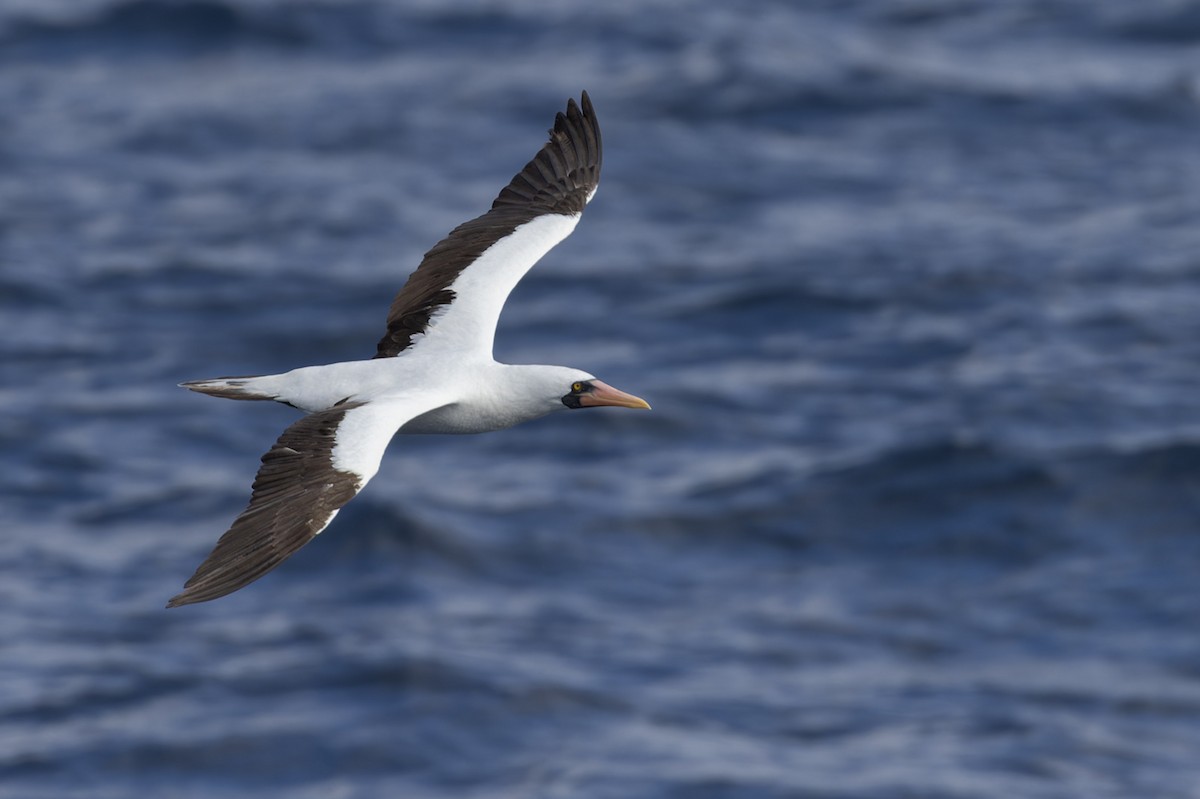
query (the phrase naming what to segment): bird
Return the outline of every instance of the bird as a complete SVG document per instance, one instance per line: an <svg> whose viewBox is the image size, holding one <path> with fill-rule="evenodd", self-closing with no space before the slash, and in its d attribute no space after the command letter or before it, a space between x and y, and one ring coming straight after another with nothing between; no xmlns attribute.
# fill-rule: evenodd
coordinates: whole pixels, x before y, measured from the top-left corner
<svg viewBox="0 0 1200 799"><path fill-rule="evenodd" d="M264 576L327 528L342 507L359 493L377 472L386 448L395 434L469 434L497 431L559 411L605 406L650 409L647 401L608 385L584 370L560 366L503 364L492 357L497 320L508 295L530 268L574 229L597 190L602 162L602 137L592 103L586 91L557 114L547 142L500 192L487 212L456 227L426 253L390 305L385 331L372 358L298 368L282 374L216 378L183 382L181 387L217 398L281 402L304 412L262 457L249 502L167 608L209 601L231 594Z"/></svg>

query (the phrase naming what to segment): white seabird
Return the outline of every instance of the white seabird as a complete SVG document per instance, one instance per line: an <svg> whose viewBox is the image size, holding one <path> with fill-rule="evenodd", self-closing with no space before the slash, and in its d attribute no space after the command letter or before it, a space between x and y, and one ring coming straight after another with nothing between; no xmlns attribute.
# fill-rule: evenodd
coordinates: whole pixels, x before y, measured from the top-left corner
<svg viewBox="0 0 1200 799"><path fill-rule="evenodd" d="M494 332L504 301L520 279L542 256L571 233L597 188L602 160L601 134L586 91L579 105L570 99L565 113L558 113L547 144L502 190L486 214L460 225L429 251L394 300L374 359L300 368L283 374L190 381L180 385L196 392L233 399L277 401L308 413L287 429L262 459L249 503L168 607L212 600L238 590L272 570L327 527L339 511L375 474L391 437L399 433L478 433L502 429L560 410L597 406L650 407L644 400L613 388L581 370L559 366L499 364L492 357Z"/></svg>

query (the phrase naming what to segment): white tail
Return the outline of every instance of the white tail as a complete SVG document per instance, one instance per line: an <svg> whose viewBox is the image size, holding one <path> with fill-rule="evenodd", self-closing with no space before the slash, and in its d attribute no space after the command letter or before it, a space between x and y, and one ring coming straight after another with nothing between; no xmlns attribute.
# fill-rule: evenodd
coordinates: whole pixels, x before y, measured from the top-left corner
<svg viewBox="0 0 1200 799"><path fill-rule="evenodd" d="M243 377L228 377L182 382L180 386L196 392L218 397L239 400L277 400L277 395L255 387L262 377L270 376L245 376Z"/></svg>

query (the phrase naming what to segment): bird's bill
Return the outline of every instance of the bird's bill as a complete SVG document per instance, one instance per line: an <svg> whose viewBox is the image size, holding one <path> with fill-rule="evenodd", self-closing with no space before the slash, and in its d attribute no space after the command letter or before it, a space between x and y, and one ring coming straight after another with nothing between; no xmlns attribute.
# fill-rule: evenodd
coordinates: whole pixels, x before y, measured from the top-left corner
<svg viewBox="0 0 1200 799"><path fill-rule="evenodd" d="M640 409L650 409L651 407L645 400L614 388L598 380L593 380L591 383L593 390L579 397L580 406L588 407L593 406L616 406Z"/></svg>

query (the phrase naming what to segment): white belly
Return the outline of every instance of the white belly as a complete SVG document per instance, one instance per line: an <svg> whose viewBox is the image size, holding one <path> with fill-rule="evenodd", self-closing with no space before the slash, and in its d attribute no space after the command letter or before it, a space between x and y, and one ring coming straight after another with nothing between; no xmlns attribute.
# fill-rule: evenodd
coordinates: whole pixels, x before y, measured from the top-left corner
<svg viewBox="0 0 1200 799"><path fill-rule="evenodd" d="M413 419L401 427L400 434L478 434L507 428L537 416L520 416L502 409L483 409L459 403L455 403L428 412Z"/></svg>

